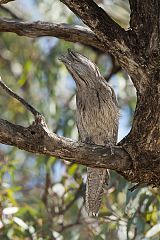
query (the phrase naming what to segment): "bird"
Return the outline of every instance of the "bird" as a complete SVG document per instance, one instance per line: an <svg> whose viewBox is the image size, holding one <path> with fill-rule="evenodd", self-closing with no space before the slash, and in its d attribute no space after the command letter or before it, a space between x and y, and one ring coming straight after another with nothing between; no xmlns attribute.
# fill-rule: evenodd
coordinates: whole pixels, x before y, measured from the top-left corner
<svg viewBox="0 0 160 240"><path fill-rule="evenodd" d="M84 143L89 144L93 144L105 146L110 146L112 154L112 146L116 144L117 140L118 127L119 117L119 112L118 105L115 93L113 89L104 78L101 74L97 66L90 60L86 57L79 53L70 49L69 48L67 54L61 56L60 60L66 67L69 72L72 76L76 84L76 103L77 107L76 114L76 119L79 136L79 140ZM87 167L87 180L86 184L85 205L88 215L93 217L98 216L104 192L109 182L109 172L107 169L99 168L95 168Z"/></svg>

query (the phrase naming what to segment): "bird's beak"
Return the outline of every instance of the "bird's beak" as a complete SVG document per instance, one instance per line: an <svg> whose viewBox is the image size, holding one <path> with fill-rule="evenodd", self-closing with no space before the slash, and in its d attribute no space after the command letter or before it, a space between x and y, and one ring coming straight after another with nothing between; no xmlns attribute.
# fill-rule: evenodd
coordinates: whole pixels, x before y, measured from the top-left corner
<svg viewBox="0 0 160 240"><path fill-rule="evenodd" d="M57 59L66 65L68 62L67 55L62 55Z"/></svg>
<svg viewBox="0 0 160 240"><path fill-rule="evenodd" d="M77 58L77 54L73 51L70 49L68 49L68 53L65 55L60 56L58 59L67 66L72 64Z"/></svg>

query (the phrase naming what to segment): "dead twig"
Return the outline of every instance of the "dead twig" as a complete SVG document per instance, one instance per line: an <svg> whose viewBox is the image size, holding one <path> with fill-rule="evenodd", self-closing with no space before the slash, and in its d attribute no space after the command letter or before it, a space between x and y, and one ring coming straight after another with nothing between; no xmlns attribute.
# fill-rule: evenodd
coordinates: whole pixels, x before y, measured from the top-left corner
<svg viewBox="0 0 160 240"><path fill-rule="evenodd" d="M42 116L42 114L38 112L35 108L28 103L21 97L8 87L3 81L1 77L0 78L0 87L4 90L5 90L6 93L11 96L17 100L22 104L23 104L23 106L33 114L36 120L39 116Z"/></svg>

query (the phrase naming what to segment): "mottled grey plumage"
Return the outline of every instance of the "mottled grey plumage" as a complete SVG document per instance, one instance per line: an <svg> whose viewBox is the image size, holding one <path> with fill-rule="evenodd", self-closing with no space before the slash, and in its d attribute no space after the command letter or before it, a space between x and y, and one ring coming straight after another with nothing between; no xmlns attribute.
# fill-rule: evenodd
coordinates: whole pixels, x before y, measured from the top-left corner
<svg viewBox="0 0 160 240"><path fill-rule="evenodd" d="M59 59L64 63L68 70L71 74L76 83L76 91L77 113L77 124L79 135L81 141L87 143L94 143L98 145L107 145L111 146L116 143L117 138L118 124L118 108L116 98L113 90L101 75L99 71L97 66L88 59L80 54L79 53L68 50L68 54ZM109 175L106 169L91 168L87 168L86 200L86 209L89 215L97 215L99 210L103 193L104 187L108 182Z"/></svg>

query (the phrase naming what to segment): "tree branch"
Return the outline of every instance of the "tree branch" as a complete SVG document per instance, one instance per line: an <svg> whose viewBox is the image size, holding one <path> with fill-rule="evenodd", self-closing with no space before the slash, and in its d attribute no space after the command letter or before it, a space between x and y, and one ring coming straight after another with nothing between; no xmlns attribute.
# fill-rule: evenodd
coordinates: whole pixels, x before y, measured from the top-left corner
<svg viewBox="0 0 160 240"><path fill-rule="evenodd" d="M103 44L104 51L107 52L107 51L115 56L119 62L122 68L124 68L131 77L137 75L133 79L134 84L136 89L140 88L140 80L142 75L144 75L144 71L138 71L138 63L136 57L133 53L132 45L130 42L132 37L134 38L131 33L131 31L126 31L122 28L114 21L113 21L109 15L92 0L59 0L62 2L73 12L80 17L83 22L89 27L90 27L97 37Z"/></svg>
<svg viewBox="0 0 160 240"><path fill-rule="evenodd" d="M16 99L22 104L23 104L23 106L31 112L34 116L36 118L41 115L35 108L28 103L21 97L19 96L8 87L7 86L2 80L0 76L0 87L4 90L5 90L6 93Z"/></svg>
<svg viewBox="0 0 160 240"><path fill-rule="evenodd" d="M113 169L118 171L123 170L130 169L132 165L131 159L127 153L120 147L115 146L111 149L110 147L94 146L86 144L75 142L69 139L62 137L60 137L53 133L48 129L47 125L43 116L22 98L15 93L9 88L8 88L0 78L0 87L6 91L10 96L18 100L27 109L32 112L35 117L35 121L28 128L17 125L11 123L5 120L0 119L0 143L15 146L19 148L30 152L42 154L46 154L50 156L58 157L69 161L74 162L88 166L95 167L99 167Z"/></svg>
<svg viewBox="0 0 160 240"><path fill-rule="evenodd" d="M93 31L97 36L102 43L110 49L110 51L116 55L116 51L120 51L123 50L125 43L126 39L126 35L127 35L124 29L120 27L117 23L112 20L108 14L93 1L91 0L80 0L82 1L76 0L59 0L62 2L73 12L78 16L79 16L84 23L93 30Z"/></svg>
<svg viewBox="0 0 160 240"><path fill-rule="evenodd" d="M112 152L110 147L106 147L102 146L85 144L83 143L75 142L67 138L61 137L49 131L44 120L36 122L36 121L30 126L26 128L18 125L15 125L5 120L0 119L0 143L14 146L26 151L39 154L43 154L56 157L72 162L92 167L111 169L115 170L120 171L131 169L132 165L131 159L127 153L120 147L116 146L112 147Z"/></svg>
<svg viewBox="0 0 160 240"><path fill-rule="evenodd" d="M110 40L107 36L112 35L112 29L108 29L106 35L107 40L106 43L102 43L100 38L98 39L101 35L97 36L90 29L80 26L73 26L65 24L57 24L46 22L36 21L38 22L24 22L16 20L11 20L0 18L0 32L12 32L17 34L17 35L30 37L32 38L46 36L51 36L66 40L66 41L75 42L81 43L85 45L91 46L100 50L103 52L114 52L113 55L117 57L122 67L132 76L132 73L135 74L135 70L138 66L132 58L132 54L125 44L120 45L119 40L122 40L117 36L118 41L112 39L112 36ZM122 29L123 33L125 31ZM138 90L138 85L137 88Z"/></svg>
<svg viewBox="0 0 160 240"><path fill-rule="evenodd" d="M46 22L37 21L32 23L28 22L24 22L15 20L11 20L0 18L0 32L12 32L17 34L17 35L30 37L31 38L46 36L51 36L66 40L67 41L73 42L77 42L97 48L104 52L104 48L103 44L99 41L95 34L89 29L84 27L78 26L73 26L65 24L57 24Z"/></svg>

